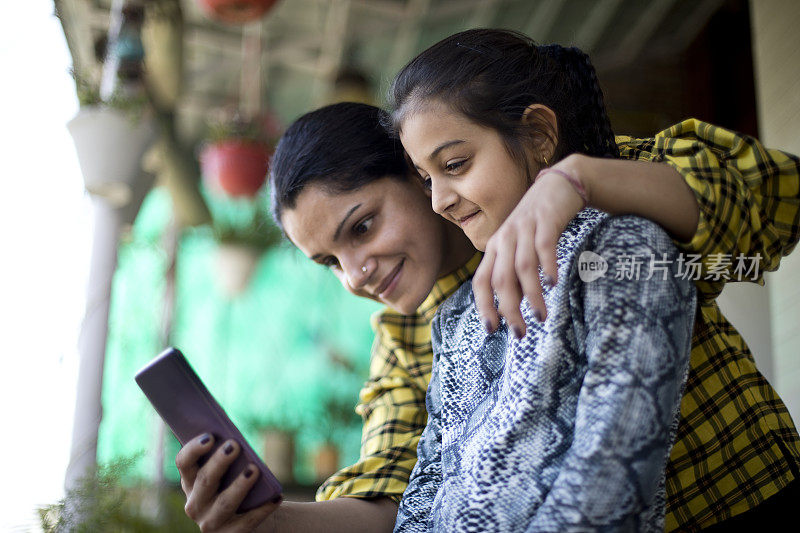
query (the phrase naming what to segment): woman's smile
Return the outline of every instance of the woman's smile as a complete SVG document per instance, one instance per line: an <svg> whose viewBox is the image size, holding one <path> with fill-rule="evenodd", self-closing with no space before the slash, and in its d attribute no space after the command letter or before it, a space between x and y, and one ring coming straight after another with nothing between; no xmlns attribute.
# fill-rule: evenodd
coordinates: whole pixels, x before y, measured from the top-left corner
<svg viewBox="0 0 800 533"><path fill-rule="evenodd" d="M403 266L405 260L403 259L398 264L383 280L376 290L375 292L378 298L382 300L386 300L391 298L392 293L398 285L400 280Z"/></svg>
<svg viewBox="0 0 800 533"><path fill-rule="evenodd" d="M480 210L477 210L465 216L461 217L456 217L456 219L458 223L462 228L468 224L470 222L479 214L480 214Z"/></svg>
<svg viewBox="0 0 800 533"><path fill-rule="evenodd" d="M461 265L467 258L449 253L448 224L430 209L429 200L420 185L411 179L383 178L369 183L353 191L337 192L315 185L309 186L300 193L293 208L285 210L282 219L286 234L301 251L316 262L329 267L345 288L354 294L381 302L404 314L413 313L428 295L437 278Z"/></svg>

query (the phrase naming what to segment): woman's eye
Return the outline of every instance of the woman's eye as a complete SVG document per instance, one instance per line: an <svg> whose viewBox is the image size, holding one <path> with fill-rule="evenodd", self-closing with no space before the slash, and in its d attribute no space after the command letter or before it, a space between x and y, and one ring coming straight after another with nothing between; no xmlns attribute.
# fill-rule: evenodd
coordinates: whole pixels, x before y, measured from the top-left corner
<svg viewBox="0 0 800 533"><path fill-rule="evenodd" d="M458 160L456 161L450 162L446 164L445 169L448 173L454 173L458 171L464 164L467 160Z"/></svg>
<svg viewBox="0 0 800 533"><path fill-rule="evenodd" d="M338 261L335 257L331 257L333 256L325 258L322 262L323 266L324 266L328 268L337 268L338 266Z"/></svg>
<svg viewBox="0 0 800 533"><path fill-rule="evenodd" d="M431 191L432 185L431 178L427 177L421 179L424 189L427 191Z"/></svg>
<svg viewBox="0 0 800 533"><path fill-rule="evenodd" d="M373 217L368 217L355 225L353 229L353 233L358 236L362 235L368 232L373 222Z"/></svg>

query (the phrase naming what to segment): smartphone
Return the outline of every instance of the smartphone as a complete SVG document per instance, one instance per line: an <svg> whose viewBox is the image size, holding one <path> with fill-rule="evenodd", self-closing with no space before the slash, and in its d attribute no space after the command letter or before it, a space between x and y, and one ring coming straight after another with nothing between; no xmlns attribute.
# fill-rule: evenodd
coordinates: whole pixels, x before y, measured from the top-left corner
<svg viewBox="0 0 800 533"><path fill-rule="evenodd" d="M168 348L149 363L136 374L135 380L155 409L182 445L205 432L214 436L214 448L200 460L201 465L228 439L235 439L241 447L241 451L221 480L219 491L225 490L252 462L260 471L260 476L239 507L237 512L245 512L268 502L281 501L282 487L273 474L255 452L208 390L180 351L175 348Z"/></svg>

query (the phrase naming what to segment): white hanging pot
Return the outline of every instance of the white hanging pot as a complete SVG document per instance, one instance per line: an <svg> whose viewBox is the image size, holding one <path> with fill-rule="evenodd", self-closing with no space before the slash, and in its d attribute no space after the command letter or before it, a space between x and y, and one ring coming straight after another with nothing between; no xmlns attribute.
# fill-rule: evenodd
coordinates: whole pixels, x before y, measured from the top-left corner
<svg viewBox="0 0 800 533"><path fill-rule="evenodd" d="M217 250L216 260L219 284L225 295L231 298L236 296L245 290L262 254L254 247L241 244L225 243L220 243Z"/></svg>
<svg viewBox="0 0 800 533"><path fill-rule="evenodd" d="M134 119L118 110L104 106L88 106L80 109L76 116L67 123L67 127L74 141L86 189L91 194L105 198L109 203L117 207L127 204L131 199L142 174L141 165L142 156L154 140L157 132L156 123L153 117L139 117Z"/></svg>

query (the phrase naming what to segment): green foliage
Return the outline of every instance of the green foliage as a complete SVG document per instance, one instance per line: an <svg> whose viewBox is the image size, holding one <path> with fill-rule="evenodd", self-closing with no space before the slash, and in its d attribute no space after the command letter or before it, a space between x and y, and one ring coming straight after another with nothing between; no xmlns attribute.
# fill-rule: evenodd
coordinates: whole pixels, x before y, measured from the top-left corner
<svg viewBox="0 0 800 533"><path fill-rule="evenodd" d="M214 237L218 242L228 244L236 244L250 247L258 251L265 252L272 248L281 242L281 233L268 216L260 209L255 211L252 221L248 225L241 226L215 221L212 230Z"/></svg>
<svg viewBox="0 0 800 533"><path fill-rule="evenodd" d="M167 531L178 533L196 531L196 525L184 514L183 507L185 500L183 494L171 487L156 487L142 483L125 483L126 475L136 461L136 457L118 460L101 467L94 473L83 478L75 489L69 491L64 499L57 503L39 509L40 524L44 533L93 533L103 531L112 531L122 533L153 533Z"/></svg>
<svg viewBox="0 0 800 533"><path fill-rule="evenodd" d="M115 91L107 101L102 100L99 89L96 84L79 74L74 68L69 71L76 83L76 90L80 107L99 106L106 106L118 110L133 120L137 120L149 105L149 98L147 94L143 92L135 95L128 95L122 94L119 90Z"/></svg>
<svg viewBox="0 0 800 533"><path fill-rule="evenodd" d="M282 241L282 235L269 213L269 200L267 194L260 194L255 198L230 198L219 195L210 194L204 190L204 196L212 214L211 235L217 243L248 246L258 251L265 252L277 246Z"/></svg>
<svg viewBox="0 0 800 533"><path fill-rule="evenodd" d="M212 144L227 140L234 139L263 144L268 144L272 141L266 133L262 124L257 119L247 119L237 112L231 119L219 119L209 122L207 140Z"/></svg>

